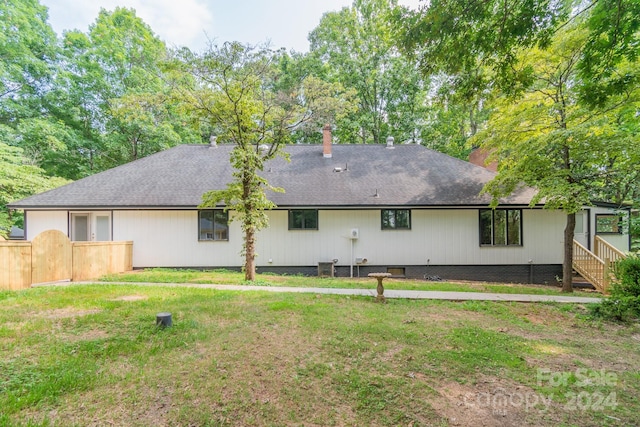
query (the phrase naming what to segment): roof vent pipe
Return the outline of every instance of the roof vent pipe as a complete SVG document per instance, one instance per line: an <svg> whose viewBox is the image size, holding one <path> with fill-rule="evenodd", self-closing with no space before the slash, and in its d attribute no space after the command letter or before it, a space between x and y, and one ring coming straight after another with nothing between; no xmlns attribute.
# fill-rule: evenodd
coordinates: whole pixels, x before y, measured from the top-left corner
<svg viewBox="0 0 640 427"><path fill-rule="evenodd" d="M394 148L394 138L392 136L388 136L386 140L387 148Z"/></svg>
<svg viewBox="0 0 640 427"><path fill-rule="evenodd" d="M217 145L217 136L213 135L211 135L210 138L210 146L212 147L216 147Z"/></svg>
<svg viewBox="0 0 640 427"><path fill-rule="evenodd" d="M330 124L326 124L323 128L323 157L326 158L331 158L332 156L332 137L331 126Z"/></svg>

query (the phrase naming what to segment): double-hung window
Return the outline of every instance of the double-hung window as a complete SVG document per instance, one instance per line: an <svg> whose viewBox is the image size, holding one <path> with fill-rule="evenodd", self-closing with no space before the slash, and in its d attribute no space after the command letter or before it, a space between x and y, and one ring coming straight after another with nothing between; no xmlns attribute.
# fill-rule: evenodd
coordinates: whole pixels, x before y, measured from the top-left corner
<svg viewBox="0 0 640 427"><path fill-rule="evenodd" d="M213 210L200 210L198 213L198 225L199 241L228 241L229 239L228 213L220 209Z"/></svg>
<svg viewBox="0 0 640 427"><path fill-rule="evenodd" d="M297 209L293 210L289 210L288 222L289 226L289 230L318 230L318 210L314 209Z"/></svg>
<svg viewBox="0 0 640 427"><path fill-rule="evenodd" d="M407 230L411 229L411 217L409 209L383 209L381 212L381 228L384 230Z"/></svg>
<svg viewBox="0 0 640 427"><path fill-rule="evenodd" d="M518 246L522 246L522 211L518 209L480 209L480 245L487 246L506 246L511 245Z"/></svg>

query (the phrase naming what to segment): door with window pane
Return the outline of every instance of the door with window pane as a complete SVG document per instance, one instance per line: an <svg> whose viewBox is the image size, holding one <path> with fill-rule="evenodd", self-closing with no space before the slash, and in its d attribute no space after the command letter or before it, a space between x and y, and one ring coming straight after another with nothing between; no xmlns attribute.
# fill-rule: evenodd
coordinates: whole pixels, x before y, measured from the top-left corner
<svg viewBox="0 0 640 427"><path fill-rule="evenodd" d="M79 212L75 213L71 213L71 241L111 241L111 216L110 212L96 212L92 213L86 212Z"/></svg>
<svg viewBox="0 0 640 427"><path fill-rule="evenodd" d="M575 219L576 221L574 231L574 240L590 250L589 237L589 210L583 210L575 213Z"/></svg>
<svg viewBox="0 0 640 427"><path fill-rule="evenodd" d="M89 222L90 215L87 213L75 213L71 215L71 241L90 241L90 220Z"/></svg>
<svg viewBox="0 0 640 427"><path fill-rule="evenodd" d="M92 240L97 241L111 241L110 223L111 225L110 216L108 213L104 214L100 213L94 215L94 225L92 235Z"/></svg>

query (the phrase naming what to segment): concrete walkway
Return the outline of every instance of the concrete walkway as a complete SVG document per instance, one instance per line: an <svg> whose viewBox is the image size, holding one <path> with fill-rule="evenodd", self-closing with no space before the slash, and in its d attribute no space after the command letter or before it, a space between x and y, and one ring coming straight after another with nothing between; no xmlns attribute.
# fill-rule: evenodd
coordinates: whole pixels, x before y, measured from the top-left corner
<svg viewBox="0 0 640 427"><path fill-rule="evenodd" d="M424 299L458 301L493 301L528 302L593 303L600 303L602 298L581 297L562 295L545 295L511 294L468 292L427 291L405 290L392 290L386 289L383 295L387 298L410 299ZM283 293L304 293L361 296L370 296L375 298L377 294L375 287L368 289L322 288L287 287L273 286L235 285L200 284L174 283L104 282L59 282L54 284L47 284L47 286L56 285L87 284L122 285L151 286L185 287L235 291L261 291Z"/></svg>

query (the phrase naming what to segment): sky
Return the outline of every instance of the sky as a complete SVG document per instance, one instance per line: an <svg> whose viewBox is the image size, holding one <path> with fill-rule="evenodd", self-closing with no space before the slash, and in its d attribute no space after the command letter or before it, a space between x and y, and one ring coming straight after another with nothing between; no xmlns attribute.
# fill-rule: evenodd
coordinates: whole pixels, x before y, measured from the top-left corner
<svg viewBox="0 0 640 427"><path fill-rule="evenodd" d="M186 46L193 50L200 51L206 48L210 40L219 44L228 41L238 41L254 45L269 42L274 49L283 47L290 51L307 52L309 47L307 39L308 33L316 27L325 11L337 11L352 4L352 0L91 0L40 0L49 10L49 23L60 36L64 30L76 29L87 33L89 25L95 21L101 8L112 10L118 6L136 9L137 13L169 47ZM417 9L420 0L399 0L399 4Z"/></svg>

